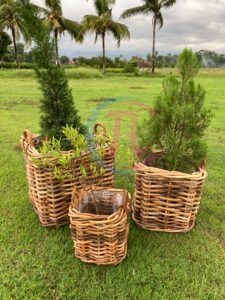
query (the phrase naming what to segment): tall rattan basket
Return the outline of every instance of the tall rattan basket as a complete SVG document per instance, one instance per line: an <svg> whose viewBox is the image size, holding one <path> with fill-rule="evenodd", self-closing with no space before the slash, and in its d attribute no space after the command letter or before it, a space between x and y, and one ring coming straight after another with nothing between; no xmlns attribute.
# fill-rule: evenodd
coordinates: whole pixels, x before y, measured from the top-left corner
<svg viewBox="0 0 225 300"><path fill-rule="evenodd" d="M24 154L26 166L26 172L28 181L29 193L30 199L34 209L38 216L43 226L58 227L69 223L68 211L71 200L72 191L74 186L78 186L82 183L82 186L92 184L97 184L103 186L110 187L114 187L114 144L106 140L105 151L105 156L103 160L103 164L106 171L103 175L96 177L89 177L85 179L85 182L82 182L81 175L78 179L80 168L80 163L86 161L88 162L90 158L85 152L82 157L74 159L69 170L66 171L74 175L72 179L59 180L54 177L54 167L39 167L36 162L44 159L38 150L37 144L40 139L37 135L32 135L27 129L21 137L21 144ZM96 124L94 128L95 135L101 126L105 132L103 124ZM52 160L53 164L55 160L53 156Z"/></svg>
<svg viewBox="0 0 225 300"><path fill-rule="evenodd" d="M91 190L78 190L75 188L73 192L71 204L69 209L70 223L75 250L75 256L79 258L81 261L103 265L118 264L126 257L127 249L127 242L129 230L130 197L129 193L125 190L101 187ZM120 200L118 203L118 195Z"/></svg>
<svg viewBox="0 0 225 300"><path fill-rule="evenodd" d="M135 192L133 204L133 213L132 217L136 224L144 229L156 231L169 232L186 232L191 230L194 226L197 213L199 209L202 191L207 173L205 169L200 169L200 171L192 174L187 174L179 172L173 172L151 167L147 167L141 163L135 166L136 177L135 175Z"/></svg>

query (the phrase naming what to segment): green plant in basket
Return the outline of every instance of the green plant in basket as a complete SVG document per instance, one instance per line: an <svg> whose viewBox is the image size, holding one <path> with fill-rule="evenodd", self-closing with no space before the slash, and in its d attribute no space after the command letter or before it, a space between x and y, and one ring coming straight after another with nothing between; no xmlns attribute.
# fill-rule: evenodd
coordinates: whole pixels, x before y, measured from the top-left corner
<svg viewBox="0 0 225 300"><path fill-rule="evenodd" d="M53 137L51 140L43 141L41 147L40 145L39 151L42 157L42 160L37 159L33 159L33 161L37 166L45 168L54 168L54 177L60 180L71 179L75 176L84 180L92 177L96 177L104 174L106 171L101 163L106 155L106 143L111 143L111 138L107 137L101 133L96 134L93 139L95 148L92 152L88 144L87 137L82 134L78 132L78 130L70 126L62 127L62 132L65 138L64 140L58 140ZM71 174L70 169L72 163L79 158L79 174ZM62 151L62 145L66 140L70 145L70 151ZM96 161L93 153L97 154L97 158ZM88 164L87 161L87 156L88 158Z"/></svg>
<svg viewBox="0 0 225 300"><path fill-rule="evenodd" d="M207 153L207 146L204 138L205 132L211 120L211 112L204 108L205 91L200 84L195 84L194 77L197 73L200 67L200 63L196 55L189 49L185 49L179 57L177 62L177 66L180 72L180 78L170 77L165 80L163 84L163 92L156 100L154 106L155 115L151 116L140 125L138 130L139 136L139 142L142 149L147 149L144 152L145 163L165 169L170 170L174 170L186 172L192 172L198 168L206 157ZM162 153L155 152L155 150L160 150Z"/></svg>

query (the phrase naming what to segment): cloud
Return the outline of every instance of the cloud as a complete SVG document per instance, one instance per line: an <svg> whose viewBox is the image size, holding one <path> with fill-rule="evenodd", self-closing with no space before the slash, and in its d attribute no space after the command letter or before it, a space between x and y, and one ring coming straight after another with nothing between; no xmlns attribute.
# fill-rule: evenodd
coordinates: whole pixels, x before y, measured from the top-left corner
<svg viewBox="0 0 225 300"><path fill-rule="evenodd" d="M197 51L202 49L215 50L225 54L225 0L177 0L176 4L171 8L163 10L164 21L164 25L162 29L157 31L157 41L156 48L159 53L179 53L185 47L190 47ZM121 43L121 48L117 48L115 40L110 36L107 37L107 55L115 56L121 54L126 56L139 55L144 56L151 51L152 43L152 24L151 15L145 16L141 15L125 20L118 20L124 9L140 5L143 1L139 0L117 0L116 4L113 9L113 13L114 19L124 23L128 26L131 33L131 39ZM101 45L100 41L94 45L94 35L87 35L82 45L71 41L66 34L60 41L60 53L68 55L72 57L89 55L101 55ZM62 0L63 12L66 17L80 22L85 14L94 14L93 0L77 0L73 1L69 0ZM44 0L33 0L34 3L44 6Z"/></svg>

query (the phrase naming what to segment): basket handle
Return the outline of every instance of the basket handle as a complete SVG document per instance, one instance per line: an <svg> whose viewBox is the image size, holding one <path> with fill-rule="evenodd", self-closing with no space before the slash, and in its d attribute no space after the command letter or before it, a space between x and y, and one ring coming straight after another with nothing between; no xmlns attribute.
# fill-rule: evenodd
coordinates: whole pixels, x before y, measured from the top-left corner
<svg viewBox="0 0 225 300"><path fill-rule="evenodd" d="M127 198L129 198L128 193L128 191L126 191L123 195L122 204L123 202L122 206L124 210L124 211L129 212L129 205L131 204L126 202Z"/></svg>
<svg viewBox="0 0 225 300"><path fill-rule="evenodd" d="M201 164L201 167L199 168L201 173L202 173L205 179L207 176L207 170L206 163L206 159L204 159Z"/></svg>
<svg viewBox="0 0 225 300"><path fill-rule="evenodd" d="M133 170L136 171L142 171L148 167L142 163L136 163L136 161L133 165Z"/></svg>
<svg viewBox="0 0 225 300"><path fill-rule="evenodd" d="M79 196L79 192L76 186L73 188L71 199L71 204L73 208L74 204L75 198L79 198L80 194Z"/></svg>
<svg viewBox="0 0 225 300"><path fill-rule="evenodd" d="M32 136L31 132L27 129L25 129L23 133L23 134L24 141L25 139L30 146L32 143Z"/></svg>
<svg viewBox="0 0 225 300"><path fill-rule="evenodd" d="M94 130L93 130L95 135L99 133L99 127L102 129L103 133L103 134L107 136L107 134L105 126L101 123L96 123L94 126Z"/></svg>
<svg viewBox="0 0 225 300"><path fill-rule="evenodd" d="M201 164L201 168L202 170L207 171L207 166L206 168L207 163L206 159L204 159Z"/></svg>

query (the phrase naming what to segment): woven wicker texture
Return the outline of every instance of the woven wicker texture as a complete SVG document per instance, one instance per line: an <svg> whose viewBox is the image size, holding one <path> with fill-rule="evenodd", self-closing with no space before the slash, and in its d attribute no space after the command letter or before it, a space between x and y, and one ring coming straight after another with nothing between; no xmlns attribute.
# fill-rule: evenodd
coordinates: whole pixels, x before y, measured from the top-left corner
<svg viewBox="0 0 225 300"><path fill-rule="evenodd" d="M69 223L68 211L74 186L80 186L80 182L83 186L93 184L97 184L102 186L113 187L114 185L114 151L112 143L106 143L105 157L102 163L106 172L102 175L97 177L89 176L84 180L81 179L80 168L81 159L74 159L69 170L70 173L74 175L74 179L69 179L59 180L54 177L54 168L47 168L39 167L33 162L38 160L43 161L43 157L37 149L38 135L33 135L28 131L26 130L21 138L21 144L24 154L26 166L26 171L28 182L30 199L34 209L38 216L43 226L58 227ZM85 152L82 157L82 162L89 161L89 158ZM105 128L100 124L95 124L94 131L96 134L100 126ZM56 158L52 158L52 162L54 162Z"/></svg>
<svg viewBox="0 0 225 300"><path fill-rule="evenodd" d="M106 265L112 264L114 265L119 263L126 257L127 249L127 242L129 230L130 197L130 195L126 190L114 189L106 189L102 187L100 188L95 188L94 191L78 191L75 187L72 197L71 205L69 209L70 223L75 250L75 256L84 262ZM118 205L118 195L121 201ZM94 192L95 197L91 196Z"/></svg>
<svg viewBox="0 0 225 300"><path fill-rule="evenodd" d="M200 203L202 190L207 175L206 170L202 169L198 172L191 174L187 174L179 172L172 172L156 168L147 167L142 164L135 165L136 174L135 179L135 190L133 206L133 220L141 227L148 230L170 232L187 232L193 228Z"/></svg>

